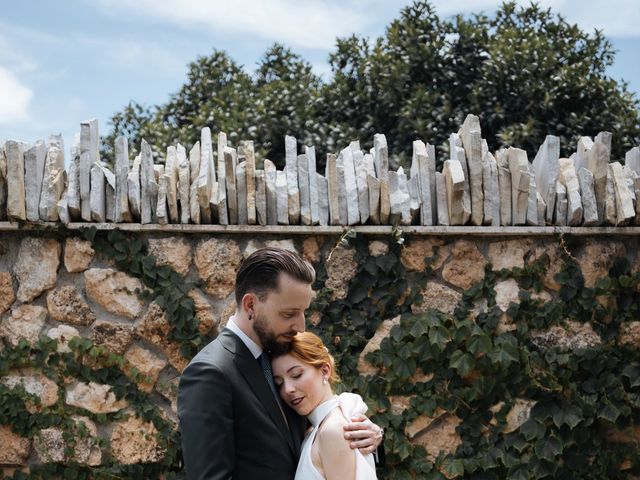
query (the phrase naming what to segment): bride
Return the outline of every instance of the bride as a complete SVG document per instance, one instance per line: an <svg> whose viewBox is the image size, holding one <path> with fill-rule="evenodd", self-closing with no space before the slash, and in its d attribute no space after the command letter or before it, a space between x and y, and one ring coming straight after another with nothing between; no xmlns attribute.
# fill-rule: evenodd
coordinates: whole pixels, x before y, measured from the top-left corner
<svg viewBox="0 0 640 480"><path fill-rule="evenodd" d="M364 455L358 450L352 450L343 435L343 426L348 423L351 416L367 411L367 407L359 395L348 393L334 395L331 385L339 380L335 368L333 359L319 337L309 332L301 332L294 336L289 348L285 353L272 359L272 366L275 383L283 400L300 415L308 417L311 427L304 439L299 463L294 480L368 480L377 478L372 454Z"/></svg>

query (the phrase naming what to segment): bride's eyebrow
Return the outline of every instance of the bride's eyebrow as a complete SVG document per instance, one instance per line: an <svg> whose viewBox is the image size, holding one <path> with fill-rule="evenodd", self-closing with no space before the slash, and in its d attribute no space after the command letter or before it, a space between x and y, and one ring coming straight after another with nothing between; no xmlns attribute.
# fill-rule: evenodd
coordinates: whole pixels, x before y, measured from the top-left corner
<svg viewBox="0 0 640 480"><path fill-rule="evenodd" d="M299 365L295 365L291 367L285 372L287 373L291 372L293 369L298 368L303 368Z"/></svg>

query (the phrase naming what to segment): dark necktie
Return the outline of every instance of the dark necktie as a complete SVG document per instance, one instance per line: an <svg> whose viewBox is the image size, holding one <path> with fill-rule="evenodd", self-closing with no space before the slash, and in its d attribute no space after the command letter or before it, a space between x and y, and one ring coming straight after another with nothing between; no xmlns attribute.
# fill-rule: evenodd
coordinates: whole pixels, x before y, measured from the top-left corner
<svg viewBox="0 0 640 480"><path fill-rule="evenodd" d="M277 391L273 378L273 373L271 367L271 362L269 357L267 353L263 352L258 358L260 364L264 375L271 390L274 396L286 423L288 424L283 408L281 398Z"/></svg>

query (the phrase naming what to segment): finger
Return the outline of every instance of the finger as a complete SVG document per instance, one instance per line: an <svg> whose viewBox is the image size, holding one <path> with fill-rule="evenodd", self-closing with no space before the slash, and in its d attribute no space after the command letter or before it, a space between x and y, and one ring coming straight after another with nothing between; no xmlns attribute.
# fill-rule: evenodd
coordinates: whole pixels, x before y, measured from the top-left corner
<svg viewBox="0 0 640 480"><path fill-rule="evenodd" d="M348 440L355 440L372 439L376 437L371 430L357 430L353 431L345 432L344 437Z"/></svg>
<svg viewBox="0 0 640 480"><path fill-rule="evenodd" d="M357 414L353 416L349 419L353 422L366 422L370 420L365 416L366 415L359 414Z"/></svg>
<svg viewBox="0 0 640 480"><path fill-rule="evenodd" d="M373 431L372 427L373 425L371 422L367 421L356 421L358 422L349 423L344 425L344 430L347 431Z"/></svg>
<svg viewBox="0 0 640 480"><path fill-rule="evenodd" d="M365 455L371 454L375 452L377 447L373 446L370 447L362 448L359 449L362 454Z"/></svg>
<svg viewBox="0 0 640 480"><path fill-rule="evenodd" d="M376 448L375 444L371 441L373 440L369 438L365 439L357 440L350 442L350 447L353 449L359 449L361 450L366 449L371 450L367 453L369 453L373 452Z"/></svg>

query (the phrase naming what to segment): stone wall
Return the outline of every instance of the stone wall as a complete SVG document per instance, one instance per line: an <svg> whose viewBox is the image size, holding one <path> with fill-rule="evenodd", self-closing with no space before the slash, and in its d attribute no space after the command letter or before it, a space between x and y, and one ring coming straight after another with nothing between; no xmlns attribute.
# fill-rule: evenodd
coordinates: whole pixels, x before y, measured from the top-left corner
<svg viewBox="0 0 640 480"><path fill-rule="evenodd" d="M188 361L168 338L169 323L158 304L139 295L145 288L139 279L115 268L114 264L96 254L90 242L71 235L65 238L45 232L38 234L26 231L0 233L0 334L2 351L22 341L35 342L42 334L58 341L58 350L66 351L70 340L78 335L124 358L123 371L143 373L137 385L172 423L176 421L176 394L178 378ZM6 473L44 463L76 462L87 465L159 463L164 455L155 438L157 432L153 424L130 413L128 402L108 384L86 383L70 376L54 381L36 367L13 368L2 375L1 384L12 389L20 386L40 399L40 404L26 406L31 411L48 411L57 416L67 412L74 423L83 422L90 435L75 444L71 452L65 452L65 439L62 428L43 428L30 439L20 435L5 424L0 427L0 464ZM201 333L216 335L234 311L233 288L235 272L242 259L258 248L273 245L295 250L327 273L324 286L330 290L331 300L344 299L358 266L354 249L339 246L340 235L223 235L139 233L159 263L167 265L190 281L200 282L191 292ZM546 254L550 259L542 290L534 294L545 302L556 299L560 286L554 276L559 272L563 243L548 235L536 237L415 235L406 237L400 260L408 272L424 271L426 257L431 257L434 271L422 293L422 300L410 308L417 313L432 308L450 314L464 292L484 278L487 263L497 270L523 266ZM594 286L598 279L605 277L615 258L626 256L635 272L639 270L638 235L625 237L599 236L584 237L573 253L584 276L586 286ZM443 414L419 417L406 426L404 433L413 443L424 445L432 460L441 452L453 452L460 442L456 427L462 420ZM603 341L586 321L537 333L540 342L588 345ZM499 280L495 287L495 304L503 312L499 328L505 332L515 328L507 312L511 302L519 302L519 287L514 279ZM380 374L379 369L368 363L364 354L377 350L399 319L384 319L358 358L358 371L363 376ZM366 236L371 257L388 254L392 236ZM508 415L509 428L515 430L526 420L531 404L522 401ZM619 341L638 345L639 321L627 326ZM390 397L391 409L402 413L410 397ZM308 321L317 325L322 313L317 311ZM488 306L478 304L478 315Z"/></svg>

